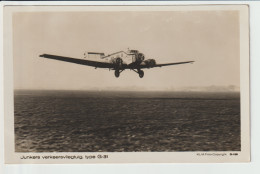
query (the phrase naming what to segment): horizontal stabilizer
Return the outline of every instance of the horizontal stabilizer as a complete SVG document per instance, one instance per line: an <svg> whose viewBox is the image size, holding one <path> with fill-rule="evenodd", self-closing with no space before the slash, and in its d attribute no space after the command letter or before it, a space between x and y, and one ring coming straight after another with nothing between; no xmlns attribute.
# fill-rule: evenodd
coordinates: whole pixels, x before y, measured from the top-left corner
<svg viewBox="0 0 260 174"><path fill-rule="evenodd" d="M104 53L94 52L88 52L89 56L91 54L95 54L103 56L106 55Z"/></svg>

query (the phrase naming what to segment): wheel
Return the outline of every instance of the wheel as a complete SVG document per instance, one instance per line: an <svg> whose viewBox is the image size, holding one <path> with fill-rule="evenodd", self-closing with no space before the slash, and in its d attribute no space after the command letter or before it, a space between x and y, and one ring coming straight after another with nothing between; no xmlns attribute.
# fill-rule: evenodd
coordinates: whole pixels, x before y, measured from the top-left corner
<svg viewBox="0 0 260 174"><path fill-rule="evenodd" d="M138 72L140 78L143 78L144 74L144 71L140 70Z"/></svg>
<svg viewBox="0 0 260 174"><path fill-rule="evenodd" d="M120 74L119 70L115 70L115 77L117 77L117 79L120 75Z"/></svg>

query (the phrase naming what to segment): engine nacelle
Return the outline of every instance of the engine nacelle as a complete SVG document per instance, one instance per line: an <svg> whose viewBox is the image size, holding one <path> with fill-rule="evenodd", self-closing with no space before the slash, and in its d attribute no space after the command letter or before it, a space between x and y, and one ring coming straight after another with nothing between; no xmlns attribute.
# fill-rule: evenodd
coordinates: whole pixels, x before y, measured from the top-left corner
<svg viewBox="0 0 260 174"><path fill-rule="evenodd" d="M149 67L154 67L156 65L156 61L153 59L148 59L144 61L145 65L147 65Z"/></svg>
<svg viewBox="0 0 260 174"><path fill-rule="evenodd" d="M111 62L116 65L119 69L122 67L123 62L122 58L119 57L111 59Z"/></svg>

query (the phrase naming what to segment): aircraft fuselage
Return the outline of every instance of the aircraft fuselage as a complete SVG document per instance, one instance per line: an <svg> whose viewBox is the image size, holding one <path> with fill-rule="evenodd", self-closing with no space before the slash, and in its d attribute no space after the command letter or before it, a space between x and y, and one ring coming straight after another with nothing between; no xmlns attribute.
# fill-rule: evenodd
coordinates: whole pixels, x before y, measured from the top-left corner
<svg viewBox="0 0 260 174"><path fill-rule="evenodd" d="M148 62L143 60L145 60L145 57L143 53L141 53L137 50L128 50L127 52L123 51L116 52L112 54L106 55L103 53L99 53L89 52L88 55L92 55L94 54L98 55L99 58L106 62L111 63L115 65L115 68L112 69L115 70L115 77L119 77L121 72L125 69L125 65L130 66L132 65L133 68L131 69L138 73L140 78L141 78L144 76L144 72L139 68L138 69L138 65L147 63ZM154 62L155 64L155 59Z"/></svg>

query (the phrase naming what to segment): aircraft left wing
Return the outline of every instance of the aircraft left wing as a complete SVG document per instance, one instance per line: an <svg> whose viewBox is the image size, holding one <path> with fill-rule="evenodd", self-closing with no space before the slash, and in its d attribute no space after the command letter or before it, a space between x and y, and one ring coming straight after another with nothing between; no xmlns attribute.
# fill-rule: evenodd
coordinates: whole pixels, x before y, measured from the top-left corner
<svg viewBox="0 0 260 174"><path fill-rule="evenodd" d="M84 65L90 66L98 68L114 68L114 64L106 62L102 62L87 60L74 58L68 57L59 56L55 55L46 54L42 54L42 55L39 56L41 57L51 59L52 59L68 62Z"/></svg>
<svg viewBox="0 0 260 174"><path fill-rule="evenodd" d="M141 64L138 66L142 69L143 68L151 68L158 67L167 66L174 65L183 64L192 63L195 61L187 61L185 62L178 62L172 63L160 64L156 64L152 66L150 66L145 64Z"/></svg>

